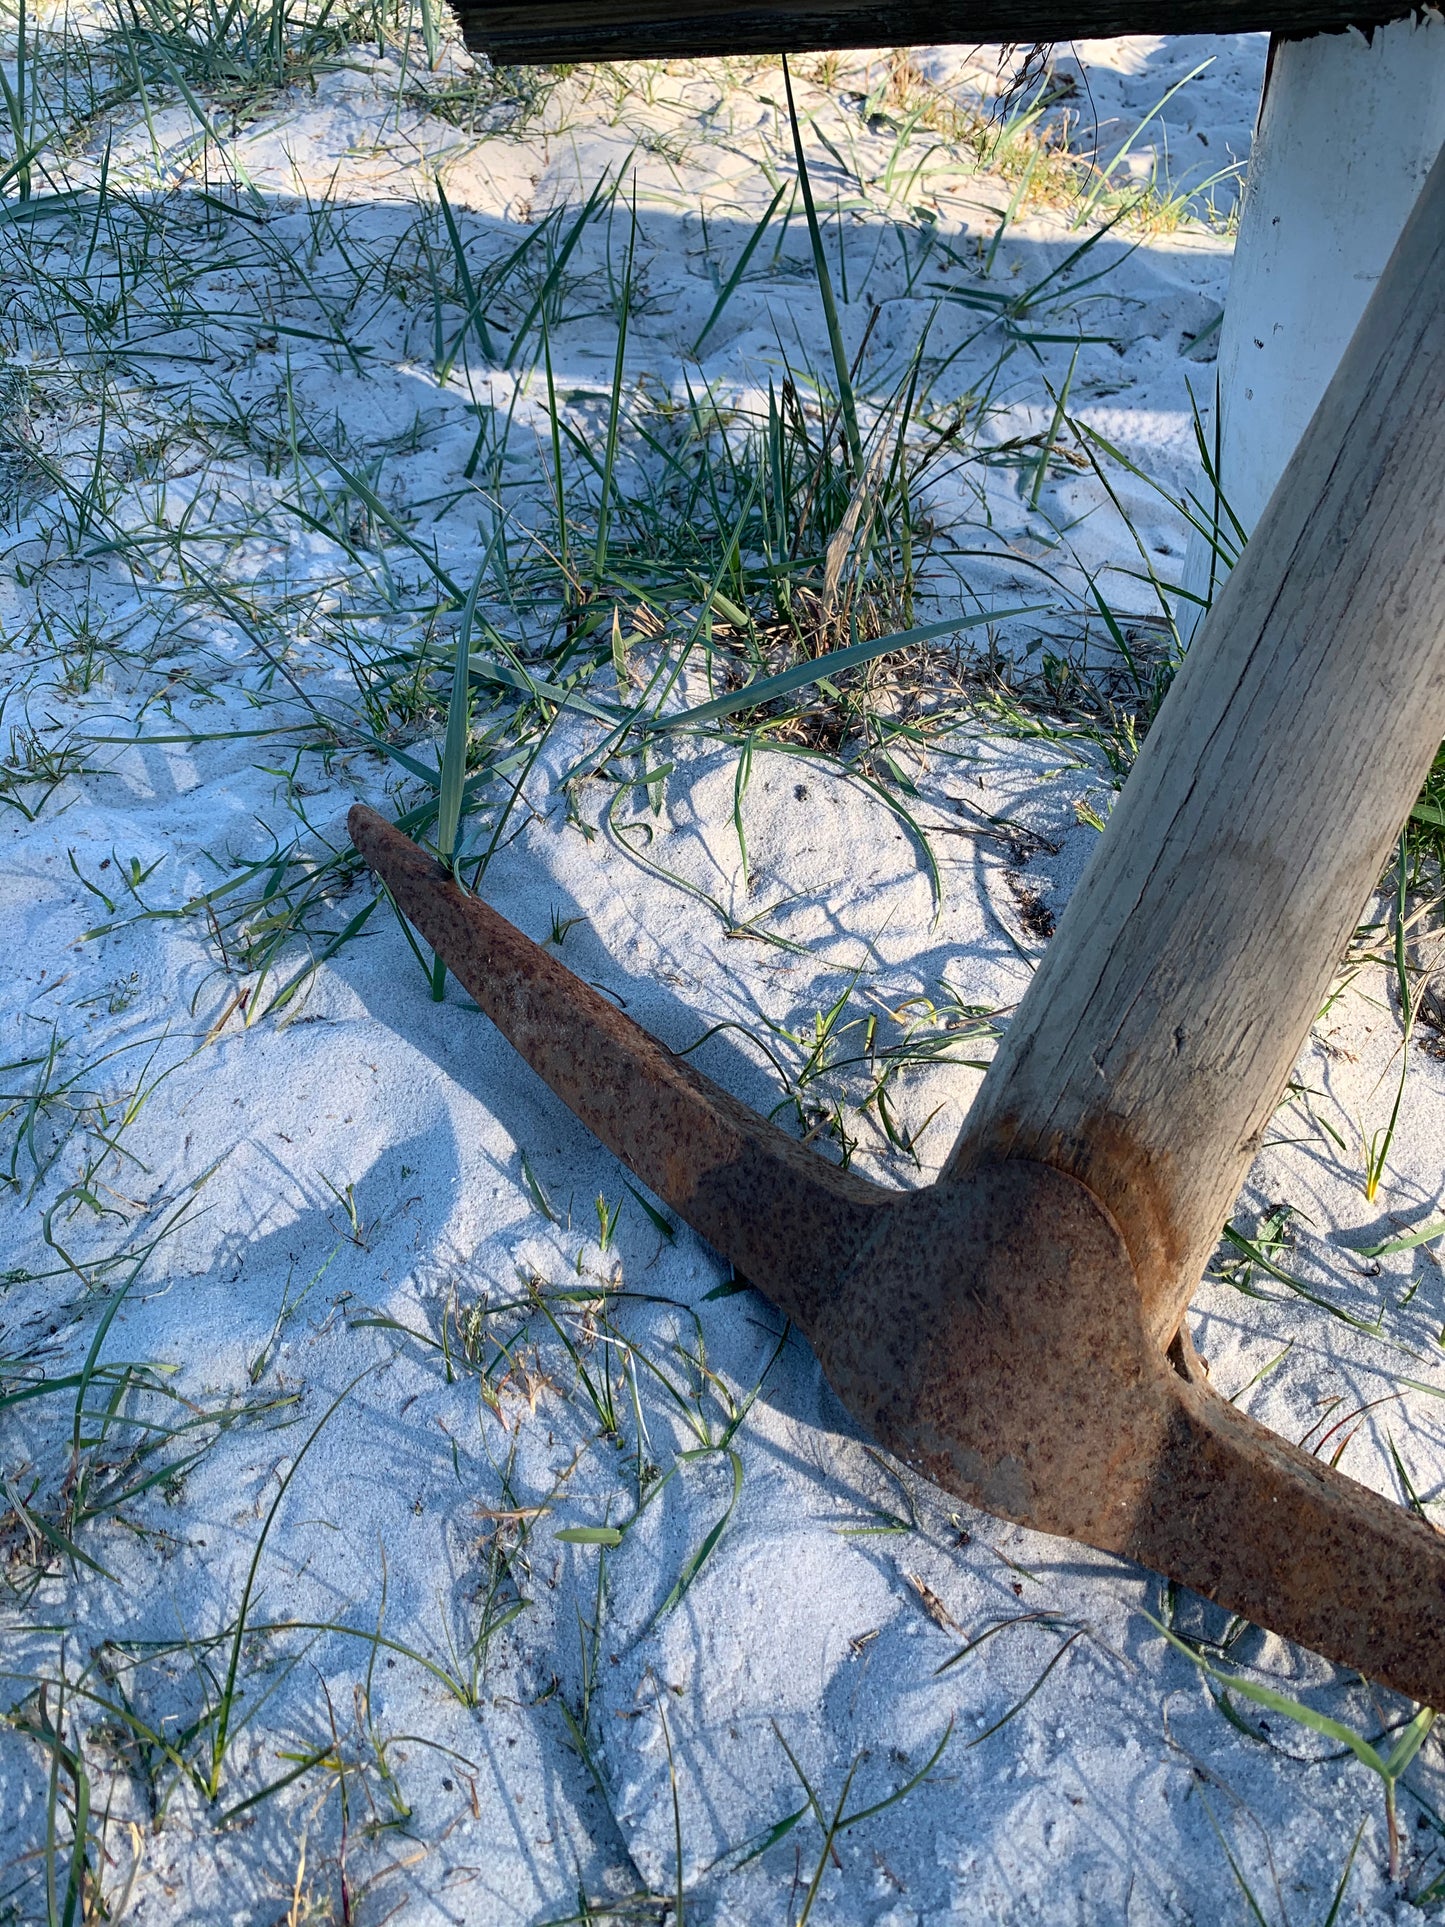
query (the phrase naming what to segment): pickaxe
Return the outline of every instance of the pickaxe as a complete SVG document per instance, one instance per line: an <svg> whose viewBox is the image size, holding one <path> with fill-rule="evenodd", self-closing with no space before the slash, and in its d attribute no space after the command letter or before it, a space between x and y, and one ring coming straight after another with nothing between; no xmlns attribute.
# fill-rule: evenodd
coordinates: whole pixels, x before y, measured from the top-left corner
<svg viewBox="0 0 1445 1927"><path fill-rule="evenodd" d="M1291 466L1174 680L1101 839L936 1184L901 1194L840 1171L743 1107L580 982L369 808L351 810L352 840L407 916L527 1061L598 1137L801 1328L846 1407L873 1436L940 1486L1017 1523L1124 1555L1416 1699L1445 1705L1445 1542L1432 1527L1264 1430L1209 1389L1182 1319L1347 942L1445 732L1445 156L1441 157Z"/></svg>

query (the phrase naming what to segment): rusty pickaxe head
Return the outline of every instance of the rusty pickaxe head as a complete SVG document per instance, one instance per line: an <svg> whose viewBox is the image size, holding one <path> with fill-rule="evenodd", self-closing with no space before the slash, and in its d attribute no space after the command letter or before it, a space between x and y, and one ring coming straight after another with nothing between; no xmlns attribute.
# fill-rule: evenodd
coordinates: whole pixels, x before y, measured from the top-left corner
<svg viewBox="0 0 1445 1927"><path fill-rule="evenodd" d="M986 1159L919 1192L897 1193L829 1165L678 1058L489 907L371 808L355 805L348 821L355 846L408 918L524 1058L601 1141L801 1328L843 1404L887 1448L962 1499L1015 1522L1126 1555L1330 1656L1428 1700L1445 1688L1445 1544L1427 1525L1278 1439L1211 1392L1182 1335L1167 1354L1151 1334L1129 1250L1110 1212L1078 1180L1033 1159Z"/></svg>

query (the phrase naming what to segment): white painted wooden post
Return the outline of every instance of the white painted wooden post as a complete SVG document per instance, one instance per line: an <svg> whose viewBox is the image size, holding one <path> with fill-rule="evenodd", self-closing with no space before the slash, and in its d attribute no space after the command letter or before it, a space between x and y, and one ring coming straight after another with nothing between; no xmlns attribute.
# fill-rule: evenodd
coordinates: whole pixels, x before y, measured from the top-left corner
<svg viewBox="0 0 1445 1927"><path fill-rule="evenodd" d="M1224 498L1247 533L1252 531L1329 383L1436 156L1445 144L1445 20L1435 15L1375 29L1370 39L1355 29L1274 43L1253 149L1219 347L1220 477ZM1183 584L1196 596L1207 593L1213 560L1210 542L1191 532ZM1178 614L1186 637L1199 621L1199 608L1185 599Z"/></svg>

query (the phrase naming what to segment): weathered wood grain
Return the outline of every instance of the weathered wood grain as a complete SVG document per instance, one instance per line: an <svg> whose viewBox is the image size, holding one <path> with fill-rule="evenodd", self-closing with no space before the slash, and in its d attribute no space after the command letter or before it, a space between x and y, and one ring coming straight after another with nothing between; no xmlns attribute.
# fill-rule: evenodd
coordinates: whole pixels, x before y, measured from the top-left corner
<svg viewBox="0 0 1445 1927"><path fill-rule="evenodd" d="M1237 567L1192 646L968 1119L952 1168L963 1168L982 1152L1035 1157L1077 1176L1108 1206L1124 1233L1161 1340L1176 1326L1236 1196L1347 942L1445 732L1445 153L1437 161L1339 368Z"/></svg>
<svg viewBox="0 0 1445 1927"><path fill-rule="evenodd" d="M541 0L538 5L509 0L460 0L456 8L468 46L506 64L547 64L604 60L782 52L949 43L1024 44L1133 33L1228 33L1262 30L1302 34L1378 25L1416 10L1396 0L1069 0L945 0L942 5L916 0L757 0L740 7L715 6L700 0Z"/></svg>

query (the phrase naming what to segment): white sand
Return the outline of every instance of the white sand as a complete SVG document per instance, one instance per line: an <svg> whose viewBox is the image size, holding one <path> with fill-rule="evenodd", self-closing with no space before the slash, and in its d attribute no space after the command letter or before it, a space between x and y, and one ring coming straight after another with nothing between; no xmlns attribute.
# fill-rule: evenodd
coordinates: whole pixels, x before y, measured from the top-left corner
<svg viewBox="0 0 1445 1927"><path fill-rule="evenodd" d="M33 1057L57 1026L75 1061L157 1037L159 1084L105 1174L124 1216L55 1220L86 1261L154 1234L205 1171L194 1208L158 1249L109 1330L105 1359L168 1362L188 1399L295 1394L296 1404L229 1431L186 1477L81 1539L108 1574L55 1566L31 1598L4 1607L6 1669L24 1673L83 1669L104 1641L198 1641L231 1627L266 1510L313 1424L351 1383L288 1490L261 1560L254 1619L344 1622L359 1633L251 1637L219 1809L252 1795L337 1739L347 1806L325 1761L223 1830L194 1792L82 1718L97 1810L111 1802L109 1889L135 1921L545 1921L677 1880L670 1742L690 1921L792 1919L822 1848L812 1816L739 1865L804 1799L784 1741L830 1813L853 1762L852 1807L882 1799L953 1736L924 1785L839 1840L812 1917L837 1923L1246 1919L1231 1853L1269 1923L1322 1921L1359 1825L1365 1828L1340 1920L1416 1919L1387 1876L1380 1786L1358 1765L1273 1716L1266 1745L1236 1731L1143 1615L1161 1611L1162 1582L1125 1564L976 1515L893 1471L853 1433L806 1350L753 1293L707 1298L728 1272L685 1228L668 1244L624 1187L622 1173L456 991L434 1006L398 927L380 912L286 1014L195 1047L235 994L202 920L151 920L86 941L103 912L67 859L100 886L137 857L148 906L175 906L295 826L274 741L94 750L33 821L6 819L4 1058ZM732 831L733 753L681 750L647 856L744 917L764 908L797 951L728 940L715 910L567 822L556 782L596 731L560 727L526 786L530 813L487 873L487 896L534 938L575 917L559 954L674 1046L720 1023L802 1025L849 984L860 1011L949 988L959 1004L1007 1008L1037 955L1009 871L1060 908L1095 836L1073 804L1108 810L1110 773L1090 750L1004 740L981 723L917 773L925 819L958 828L958 797L1037 832L1027 863L996 840L940 834L941 916L912 842L877 800L835 774L763 754L746 799L750 884ZM1289 1348L1243 1403L1293 1438L1386 1395L1350 1436L1343 1469L1399 1497L1391 1440L1427 1503L1445 1474L1438 1405L1399 1377L1436 1385L1445 1290L1430 1248L1366 1267L1343 1249L1432 1213L1445 1134L1445 1069L1418 1049L1380 1198L1365 1204L1361 1137L1386 1121L1400 1036L1379 969L1366 970L1330 1014L1300 1070L1343 1149L1288 1109L1239 1206L1247 1228L1280 1200L1300 1212L1290 1267L1379 1332L1363 1334L1256 1273L1253 1296L1208 1281L1192 1317L1216 1384L1231 1393ZM263 119L238 146L262 194L331 190L362 237L399 233L437 162L470 233L498 232L634 162L648 291L628 370L666 387L715 296L700 259L699 201L733 252L770 197L754 158L774 113L730 95L731 130L703 143L697 117L717 96L705 71L620 115L584 110L569 136L476 139L393 110L394 68L357 65ZM448 1302L519 1296L521 1276L647 1295L613 1314L641 1351L694 1388L696 1344L734 1397L765 1381L735 1439L743 1489L721 1539L679 1607L655 1616L732 1490L726 1455L687 1460L616 1551L556 1540L556 1529L624 1523L634 1511L636 1420L622 1382L623 1449L604 1442L561 1343L534 1316L492 1413L432 1346L356 1320L367 1311L435 1336ZM1119 343L1083 351L1073 397L1088 420L1170 488L1195 482L1186 382L1206 394L1213 369L1180 353L1223 300L1228 241L1189 225L1158 239L1121 229L1099 245L1113 272L1061 315ZM239 402L275 389L283 351L307 411L339 417L359 451L428 412L425 446L387 461L387 499L404 505L452 488L476 432L463 376L435 387L423 304L409 329L349 316L364 371L299 336L204 375ZM1110 149L1176 78L1217 54L1135 149L1199 176L1246 151L1264 42L1110 42L1077 50ZM77 1138L3 1220L4 1353L76 1371L104 1301L56 1268L40 1214L76 1176ZM800 271L746 282L707 345L702 369L723 396L765 392L780 330L825 355L812 279ZM168 586L139 586L105 559L28 578L39 552L31 519L0 582L6 632L21 634L42 595L113 627L163 619ZM385 1637L453 1670L476 1631L495 1511L541 1507L527 1550L490 1610L526 1604L494 1637L472 1708L411 1657L367 1644L383 1610ZM936 494L937 522L989 513L1017 557L968 575L986 595L1048 556L1017 470L968 464ZM1231 1656L1371 1735L1406 1709L1307 1654L1250 1630ZM215 619L193 645L219 667L214 696L149 710L140 733L256 727L261 658ZM943 1161L979 1076L942 1066L904 1082L899 1111L921 1134L922 1174L864 1131L858 1167L906 1184ZM1148 612L1135 549L1091 477L1078 471L1044 502L1123 607ZM48 1757L35 1740L0 1732L1 1896L43 1839ZM180 1735L225 1672L226 1646L172 1651L122 1673L142 1717ZM136 723L140 695L121 672L81 697L11 658L31 722L115 736ZM333 841L355 796L383 798L387 768L365 752L303 763L298 808ZM1402 1794L1405 1892L1420 1894L1438 1871L1439 1751L1431 1742ZM245 570L298 589L345 568L335 545L278 515ZM990 233L1005 188L951 172L923 182L953 247ZM762 1110L780 1095L764 1057L733 1028L706 1044L697 1063ZM1031 212L1002 250L998 276L1017 286L1078 244L1063 215ZM1011 403L986 436L1037 432L1069 349L1013 362ZM23 1494L67 1397L6 1413L5 1475ZM558 332L558 385L571 392L610 381L611 321ZM933 291L905 298L887 247L866 282L902 355L916 338ZM698 1440L643 1368L646 1455L664 1472ZM319 625L296 655L309 696L332 711L356 697ZM1182 524L1140 483L1123 498L1165 575L1183 552ZM475 567L478 508L467 496L427 530L447 567ZM860 280L889 219L879 192L848 230ZM506 409L512 379L474 362L476 395ZM612 1248L599 1250L593 1198L623 1203ZM948 378L960 396L998 343L963 355ZM568 1730L585 1697L595 1783ZM166 508L174 522L195 486L177 461ZM692 1402L715 1440L727 1420L717 1393ZM112 162L141 167L150 147L138 124ZM237 459L232 489L287 493ZM942 1675L966 1636L1018 1620ZM1035 1698L990 1732L1077 1632ZM1219 1630L1224 1616L1181 1598L1181 1620ZM963 70L959 54L919 56L934 78ZM855 283L844 329L855 344L867 314ZM846 185L817 150L820 200ZM172 107L156 123L179 142L190 118ZM960 340L970 315L947 308L938 326ZM516 420L543 421L535 381ZM197 379L178 358L155 379Z"/></svg>

